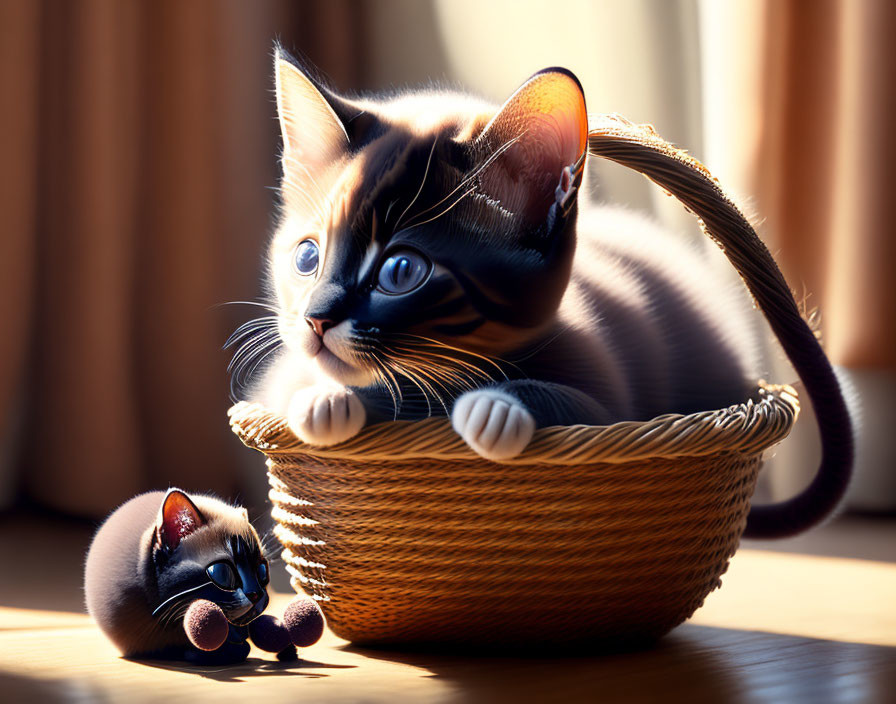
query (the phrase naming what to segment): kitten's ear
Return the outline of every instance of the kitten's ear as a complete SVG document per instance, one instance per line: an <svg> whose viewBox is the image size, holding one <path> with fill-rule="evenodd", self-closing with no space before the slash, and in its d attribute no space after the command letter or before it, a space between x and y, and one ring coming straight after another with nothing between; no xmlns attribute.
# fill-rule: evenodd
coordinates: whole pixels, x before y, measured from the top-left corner
<svg viewBox="0 0 896 704"><path fill-rule="evenodd" d="M522 213L535 222L543 220L558 197L556 193L559 185L566 192L566 186L577 187L580 183L587 146L588 122L584 94L580 83L572 73L562 68L549 68L535 74L510 97L487 125L476 141L486 157L502 149L507 149L482 173L482 188L511 212ZM570 168L571 183L564 179L563 172L566 167Z"/></svg>
<svg viewBox="0 0 896 704"><path fill-rule="evenodd" d="M177 489L170 489L163 501L157 528L157 540L160 546L172 551L178 546L183 539L205 524L206 522L200 511L185 493Z"/></svg>
<svg viewBox="0 0 896 704"><path fill-rule="evenodd" d="M284 179L287 184L292 181L301 188L310 185L309 181L347 153L351 144L346 125L359 111L348 102L343 100L324 87L317 84L297 66L281 48L276 47L274 61L277 107L283 142L283 161ZM314 193L313 188L305 188L306 192Z"/></svg>

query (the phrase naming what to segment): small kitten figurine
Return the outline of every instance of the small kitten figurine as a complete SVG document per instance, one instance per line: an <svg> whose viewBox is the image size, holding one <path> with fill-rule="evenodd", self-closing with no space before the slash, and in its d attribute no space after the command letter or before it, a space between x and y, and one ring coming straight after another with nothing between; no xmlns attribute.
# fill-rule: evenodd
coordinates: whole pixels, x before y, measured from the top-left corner
<svg viewBox="0 0 896 704"><path fill-rule="evenodd" d="M269 254L274 315L245 324L232 339L242 342L232 362L237 386L268 361L249 397L286 417L297 437L312 445L342 443L373 422L447 414L460 437L482 457L501 462L524 451L536 428L554 425L603 424L719 408L745 401L754 390L758 364L755 318L749 297L700 253L646 219L618 208L588 204L581 188L590 132L582 87L570 71L554 67L533 75L500 108L453 92L429 91L355 100L338 95L278 48L275 57L276 95L283 142L282 212Z"/></svg>
<svg viewBox="0 0 896 704"><path fill-rule="evenodd" d="M88 552L85 571L85 594L88 613L124 656L183 659L199 664L224 664L243 661L250 651L248 637L265 650L276 652L281 659L295 658L295 644L310 645L319 637L324 624L317 607L301 599L289 607L286 627L269 616L260 616L268 604L269 564L245 510L208 496L190 496L178 489L145 493L128 501L111 514L96 533Z"/></svg>

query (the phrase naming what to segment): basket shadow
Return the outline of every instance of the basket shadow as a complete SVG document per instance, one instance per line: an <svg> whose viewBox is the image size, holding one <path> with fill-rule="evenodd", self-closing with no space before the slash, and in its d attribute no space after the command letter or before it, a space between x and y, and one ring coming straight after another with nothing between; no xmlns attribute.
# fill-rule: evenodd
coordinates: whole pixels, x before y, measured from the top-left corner
<svg viewBox="0 0 896 704"><path fill-rule="evenodd" d="M896 647L766 632L684 624L646 649L621 652L597 651L560 654L533 641L528 657L512 657L495 652L487 656L480 652L475 658L467 651L398 651L344 646L351 651L428 670L433 678L441 678L463 702L578 701L721 702L735 704L746 701L763 701L854 701L890 701L896 679Z"/></svg>
<svg viewBox="0 0 896 704"><path fill-rule="evenodd" d="M670 695L688 701L722 701L734 704L742 700L744 685L737 669L699 642L713 631L726 630L692 626L700 632L681 635L677 631L657 641L624 643L615 647L605 643L563 650L541 646L535 641L525 650L434 648L403 650L346 645L345 649L369 658L382 659L428 670L433 677L444 679L464 701L508 702L553 700L558 701L653 701L668 700Z"/></svg>

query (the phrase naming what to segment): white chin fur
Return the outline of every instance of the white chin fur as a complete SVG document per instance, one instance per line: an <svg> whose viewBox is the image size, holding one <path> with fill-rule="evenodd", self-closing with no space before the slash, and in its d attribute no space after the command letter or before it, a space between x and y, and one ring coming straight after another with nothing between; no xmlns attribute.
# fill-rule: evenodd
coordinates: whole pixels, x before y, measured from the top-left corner
<svg viewBox="0 0 896 704"><path fill-rule="evenodd" d="M281 334L288 347L295 351L294 359L304 359L301 363L309 369L314 380L333 381L343 385L364 387L376 383L376 377L373 372L354 361L351 344L352 334L350 322L344 321L325 332L323 343L310 329L300 327L291 329L287 335Z"/></svg>
<svg viewBox="0 0 896 704"><path fill-rule="evenodd" d="M374 383L375 377L369 370L348 364L324 346L312 361L322 376L347 386L368 386Z"/></svg>
<svg viewBox="0 0 896 704"><path fill-rule="evenodd" d="M374 383L376 379L375 375L368 369L358 364L354 357L352 344L353 332L351 322L346 320L327 330L323 337L323 341L314 357L314 361L319 370L327 377L343 385L356 386L368 386Z"/></svg>

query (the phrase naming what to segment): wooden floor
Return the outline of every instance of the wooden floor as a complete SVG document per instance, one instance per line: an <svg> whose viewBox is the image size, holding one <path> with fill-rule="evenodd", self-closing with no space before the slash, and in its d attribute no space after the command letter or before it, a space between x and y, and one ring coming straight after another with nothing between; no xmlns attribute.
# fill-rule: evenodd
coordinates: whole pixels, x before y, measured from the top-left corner
<svg viewBox="0 0 896 704"><path fill-rule="evenodd" d="M83 612L80 579L90 526L14 514L0 519L0 702L104 701L157 702L172 696L175 701L252 702L502 702L549 701L555 704L580 701L683 702L896 702L896 520L842 519L798 540L768 545L747 543L736 556L722 583L690 621L645 652L559 657L532 640L530 657L475 656L356 649L328 633L321 643L302 652L303 661L285 665L258 651L242 666L214 669L122 660ZM278 594L270 610L277 613L290 596Z"/></svg>

